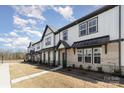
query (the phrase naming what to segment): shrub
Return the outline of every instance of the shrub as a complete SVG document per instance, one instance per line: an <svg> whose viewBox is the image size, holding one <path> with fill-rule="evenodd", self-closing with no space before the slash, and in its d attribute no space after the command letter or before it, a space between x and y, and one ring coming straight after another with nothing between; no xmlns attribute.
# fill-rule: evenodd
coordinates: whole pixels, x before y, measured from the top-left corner
<svg viewBox="0 0 124 93"><path fill-rule="evenodd" d="M121 70L117 69L119 70L115 69L114 68L114 73L112 74L119 76L121 75Z"/></svg>
<svg viewBox="0 0 124 93"><path fill-rule="evenodd" d="M75 68L75 64L73 64L72 67Z"/></svg>
<svg viewBox="0 0 124 93"><path fill-rule="evenodd" d="M69 66L67 67L68 71L71 71L71 66Z"/></svg>
<svg viewBox="0 0 124 93"><path fill-rule="evenodd" d="M82 64L81 66L80 64L79 69L82 70L83 68Z"/></svg>
<svg viewBox="0 0 124 93"><path fill-rule="evenodd" d="M90 72L92 67L90 65L89 67L88 65L88 69Z"/></svg>
<svg viewBox="0 0 124 93"><path fill-rule="evenodd" d="M98 72L103 72L102 69L102 67L96 67L98 68Z"/></svg>

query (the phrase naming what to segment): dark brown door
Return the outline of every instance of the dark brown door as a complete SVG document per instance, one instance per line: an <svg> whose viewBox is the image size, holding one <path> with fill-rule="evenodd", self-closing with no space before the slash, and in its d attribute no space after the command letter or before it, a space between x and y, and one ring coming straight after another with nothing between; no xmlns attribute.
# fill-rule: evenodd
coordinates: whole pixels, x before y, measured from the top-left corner
<svg viewBox="0 0 124 93"><path fill-rule="evenodd" d="M62 62L63 68L66 68L67 63L66 60L67 59L65 53L62 53Z"/></svg>
<svg viewBox="0 0 124 93"><path fill-rule="evenodd" d="M46 60L45 59L45 52L44 55L44 64Z"/></svg>
<svg viewBox="0 0 124 93"><path fill-rule="evenodd" d="M50 51L48 51L48 64L50 64Z"/></svg>

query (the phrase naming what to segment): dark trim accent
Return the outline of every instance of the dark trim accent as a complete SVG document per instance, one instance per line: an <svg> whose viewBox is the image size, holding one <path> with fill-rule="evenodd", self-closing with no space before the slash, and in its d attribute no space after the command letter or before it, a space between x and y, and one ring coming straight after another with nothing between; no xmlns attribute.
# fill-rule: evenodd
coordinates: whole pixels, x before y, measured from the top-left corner
<svg viewBox="0 0 124 93"><path fill-rule="evenodd" d="M27 47L28 49L31 45L31 42L30 42L28 47Z"/></svg>
<svg viewBox="0 0 124 93"><path fill-rule="evenodd" d="M59 34L59 42L60 40L60 32Z"/></svg>
<svg viewBox="0 0 124 93"><path fill-rule="evenodd" d="M54 46L53 57L53 61L54 65L53 63L54 67L56 64L56 55L55 44L55 40L56 38L54 33Z"/></svg>
<svg viewBox="0 0 124 93"><path fill-rule="evenodd" d="M33 47L34 45L40 43L42 41L38 41L32 44Z"/></svg>
<svg viewBox="0 0 124 93"><path fill-rule="evenodd" d="M108 35L106 36L105 36L94 38L81 41L74 42L72 45L72 48L80 48L93 46L102 45L108 43L110 39L109 35Z"/></svg>
<svg viewBox="0 0 124 93"><path fill-rule="evenodd" d="M48 54L48 64L50 64L50 53L51 51L49 49Z"/></svg>
<svg viewBox="0 0 124 93"><path fill-rule="evenodd" d="M121 5L119 5L119 69L121 72Z"/></svg>
<svg viewBox="0 0 124 93"><path fill-rule="evenodd" d="M40 41L42 41L44 37L48 27L55 35L55 33L47 24L43 33L43 35Z"/></svg>
<svg viewBox="0 0 124 93"><path fill-rule="evenodd" d="M46 48L42 49L42 51L46 51L54 49L56 47L48 47L50 48Z"/></svg>
<svg viewBox="0 0 124 93"><path fill-rule="evenodd" d="M90 48L101 47L103 45L93 45L95 46L90 46L77 48L78 49L79 49L86 48L84 49Z"/></svg>
<svg viewBox="0 0 124 93"><path fill-rule="evenodd" d="M107 44L105 44L105 54L107 54Z"/></svg>
<svg viewBox="0 0 124 93"><path fill-rule="evenodd" d="M58 50L58 65L60 65L60 50Z"/></svg>
<svg viewBox="0 0 124 93"><path fill-rule="evenodd" d="M119 39L114 39L116 40L110 40L109 43L118 42L119 42ZM120 38L120 41L124 41L124 38Z"/></svg>
<svg viewBox="0 0 124 93"><path fill-rule="evenodd" d="M56 34L70 27L72 27L72 26L84 21L95 16L104 12L117 6L118 5L109 5L105 6L101 8L100 8L93 12L75 21L59 29L58 30L56 33Z"/></svg>
<svg viewBox="0 0 124 93"><path fill-rule="evenodd" d="M43 58L43 63L45 63L46 59L46 55L44 51Z"/></svg>
<svg viewBox="0 0 124 93"><path fill-rule="evenodd" d="M42 53L41 51L40 58L41 64L42 62Z"/></svg>
<svg viewBox="0 0 124 93"><path fill-rule="evenodd" d="M66 47L64 48L70 48L69 44L67 42L60 40L57 45L56 48L57 50L60 45L61 44L62 44Z"/></svg>
<svg viewBox="0 0 124 93"><path fill-rule="evenodd" d="M53 33L54 32L51 32L45 35L43 36L47 36Z"/></svg>
<svg viewBox="0 0 124 93"><path fill-rule="evenodd" d="M62 57L64 57L64 59L62 58L62 65L63 65L63 68L66 68L67 67L67 49L65 47L64 52L62 53ZM64 54L64 55L63 55Z"/></svg>

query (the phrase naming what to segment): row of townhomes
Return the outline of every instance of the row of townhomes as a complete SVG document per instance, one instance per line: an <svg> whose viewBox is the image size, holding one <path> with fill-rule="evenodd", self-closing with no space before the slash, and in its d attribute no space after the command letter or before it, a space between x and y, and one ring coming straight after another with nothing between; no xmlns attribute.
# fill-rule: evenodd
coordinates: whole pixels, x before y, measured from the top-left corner
<svg viewBox="0 0 124 93"><path fill-rule="evenodd" d="M89 14L69 24L68 24L61 28L55 29L54 27L47 25L46 26L44 30L43 34L41 38L38 42L32 43L29 44L28 49L26 56L26 61L30 62L45 63L51 65L56 65L56 66L60 65L64 68L68 67L69 66L81 67L84 69L88 69L96 71L100 71L101 70L108 73L118 72L124 75L124 6L114 5L108 5L96 10Z"/></svg>

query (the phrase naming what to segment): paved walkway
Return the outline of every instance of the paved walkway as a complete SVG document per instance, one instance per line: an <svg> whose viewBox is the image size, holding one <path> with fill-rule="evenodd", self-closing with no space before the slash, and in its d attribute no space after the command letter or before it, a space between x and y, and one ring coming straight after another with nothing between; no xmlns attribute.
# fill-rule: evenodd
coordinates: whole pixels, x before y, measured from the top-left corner
<svg viewBox="0 0 124 93"><path fill-rule="evenodd" d="M37 76L45 74L51 71L54 71L62 68L62 66L60 66L55 68L48 70L50 71L45 70L47 71L44 71L37 73L26 76L25 76L11 80L12 85L14 83L15 83L26 80L32 78L36 77Z"/></svg>
<svg viewBox="0 0 124 93"><path fill-rule="evenodd" d="M0 67L0 88L11 88L10 79L9 65L10 64L5 63L3 64L1 64Z"/></svg>

